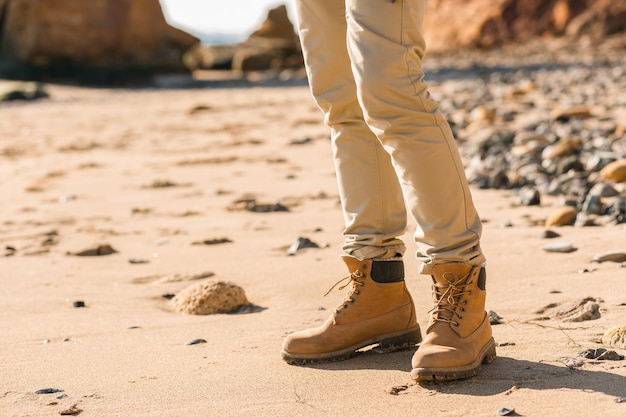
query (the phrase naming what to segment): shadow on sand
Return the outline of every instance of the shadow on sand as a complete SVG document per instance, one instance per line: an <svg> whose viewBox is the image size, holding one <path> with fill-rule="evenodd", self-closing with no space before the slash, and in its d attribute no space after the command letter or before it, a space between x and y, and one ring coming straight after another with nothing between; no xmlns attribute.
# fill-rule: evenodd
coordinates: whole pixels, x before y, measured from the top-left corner
<svg viewBox="0 0 626 417"><path fill-rule="evenodd" d="M516 387L521 388L540 390L563 389L579 390L586 392L600 392L613 397L626 398L626 377L600 370L593 370L593 364L586 365L585 369L570 369L560 362L537 362L500 356L491 364L483 366L481 373L477 376L467 380L452 381L443 383L428 382L418 383L424 388L444 394L456 394L478 396L490 396L504 393ZM407 350L386 354L380 354L373 351L364 352L347 361L329 363L309 366L313 368L334 371L362 369L381 370L398 370L407 372L407 383L410 379L409 375L411 358L414 350Z"/></svg>

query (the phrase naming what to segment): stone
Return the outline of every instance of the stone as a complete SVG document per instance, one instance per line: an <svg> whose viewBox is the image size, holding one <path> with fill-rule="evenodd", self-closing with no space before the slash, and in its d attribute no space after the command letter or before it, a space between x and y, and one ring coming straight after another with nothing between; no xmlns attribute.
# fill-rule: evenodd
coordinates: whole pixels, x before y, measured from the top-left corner
<svg viewBox="0 0 626 417"><path fill-rule="evenodd" d="M553 111L552 116L554 120L561 121L567 121L573 118L584 118L591 117L592 115L590 108L586 106L582 105L575 106L564 108L560 108Z"/></svg>
<svg viewBox="0 0 626 417"><path fill-rule="evenodd" d="M616 250L618 251L610 251L596 254L591 261L595 263L610 262L614 262L619 263L626 262L626 251L622 251Z"/></svg>
<svg viewBox="0 0 626 417"><path fill-rule="evenodd" d="M523 187L519 192L518 199L518 203L523 206L531 206L540 205L541 201L541 197L540 193L536 188L532 187Z"/></svg>
<svg viewBox="0 0 626 417"><path fill-rule="evenodd" d="M234 313L241 307L249 303L246 296L244 289L234 283L220 280L212 280L195 284L186 288L176 295L171 301L177 311L185 314L202 315L217 314Z"/></svg>
<svg viewBox="0 0 626 417"><path fill-rule="evenodd" d="M588 297L583 299L574 301L566 304L553 312L550 316L551 319L554 319L567 322L580 322L582 321L599 319L601 315L599 308L598 300L592 297Z"/></svg>
<svg viewBox="0 0 626 417"><path fill-rule="evenodd" d="M558 226L573 225L576 219L578 211L574 207L568 206L564 206L557 209L550 214L547 218L545 222L545 227Z"/></svg>
<svg viewBox="0 0 626 417"><path fill-rule="evenodd" d="M132 77L151 77L158 74L189 72L182 62L183 53L197 43L198 39L167 24L158 0L119 0L97 1L53 0L5 0L1 18L0 33L0 75L11 78L78 80L104 83Z"/></svg>
<svg viewBox="0 0 626 417"><path fill-rule="evenodd" d="M555 242L557 243L552 243L545 245L544 245L542 249L547 252L556 253L569 253L573 252L577 250L570 242Z"/></svg>
<svg viewBox="0 0 626 417"><path fill-rule="evenodd" d="M184 60L187 66L194 69L230 69L243 73L271 70L275 71L292 70L301 70L304 66L304 61L301 50L299 39L295 32L295 28L289 18L286 6L282 5L269 10L266 18L258 29L254 30L246 40L236 45L198 45L185 54Z"/></svg>
<svg viewBox="0 0 626 417"><path fill-rule="evenodd" d="M599 39L606 36L626 30L626 3L622 0L605 0L603 1L598 1L600 7L591 7L571 20L566 27L565 34L571 37L576 37L587 36L593 39Z"/></svg>
<svg viewBox="0 0 626 417"><path fill-rule="evenodd" d="M13 86L5 91L0 92L0 102L3 102L19 100L35 100L43 98L48 98L49 94L43 84L35 82L24 82Z"/></svg>
<svg viewBox="0 0 626 417"><path fill-rule="evenodd" d="M626 349L626 327L622 326L615 326L608 329L602 336L601 340L603 344L612 347L622 349Z"/></svg>
<svg viewBox="0 0 626 417"><path fill-rule="evenodd" d="M626 182L626 159L616 161L612 162L605 166L600 172L600 176L605 179L611 181L618 183Z"/></svg>
<svg viewBox="0 0 626 417"><path fill-rule="evenodd" d="M469 47L493 47L509 43L522 42L541 37L559 36L565 33L572 37L589 36L594 39L623 31L626 27L625 4L623 0L432 0L427 3L424 25L424 32L429 51L441 51Z"/></svg>

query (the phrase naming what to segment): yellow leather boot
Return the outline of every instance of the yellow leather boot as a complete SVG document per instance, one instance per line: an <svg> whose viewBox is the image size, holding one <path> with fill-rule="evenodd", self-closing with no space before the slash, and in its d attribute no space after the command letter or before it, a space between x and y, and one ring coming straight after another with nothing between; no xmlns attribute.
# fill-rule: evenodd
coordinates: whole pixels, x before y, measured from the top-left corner
<svg viewBox="0 0 626 417"><path fill-rule="evenodd" d="M417 381L453 380L471 377L479 373L482 363L490 363L496 358L496 351L490 323L485 310L485 300L486 296L485 285L486 275L483 267L457 263L447 263L434 266L432 274L434 306L424 340L412 358L412 367L411 378Z"/></svg>
<svg viewBox="0 0 626 417"><path fill-rule="evenodd" d="M410 347L421 341L421 332L416 320L414 304L404 282L404 266L401 260L382 261L360 260L345 255L343 259L348 267L350 275L339 281L331 290L342 281L349 280L341 289L351 286L342 304L337 307L335 312L319 327L301 331L288 335L283 342L281 356L287 363L299 365L342 360L355 355L357 350L368 346L377 345L386 352Z"/></svg>

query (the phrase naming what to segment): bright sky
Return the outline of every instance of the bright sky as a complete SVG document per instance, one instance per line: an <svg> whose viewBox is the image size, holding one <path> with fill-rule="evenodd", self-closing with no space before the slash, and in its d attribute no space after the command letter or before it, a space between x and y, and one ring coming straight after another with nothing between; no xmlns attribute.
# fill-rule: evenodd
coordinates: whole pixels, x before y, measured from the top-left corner
<svg viewBox="0 0 626 417"><path fill-rule="evenodd" d="M287 5L290 17L295 26L295 19L294 0L160 0L166 18L170 24L192 33L198 31L205 33L211 33L216 32L230 34L243 34L248 35L264 21L270 9L283 4Z"/></svg>

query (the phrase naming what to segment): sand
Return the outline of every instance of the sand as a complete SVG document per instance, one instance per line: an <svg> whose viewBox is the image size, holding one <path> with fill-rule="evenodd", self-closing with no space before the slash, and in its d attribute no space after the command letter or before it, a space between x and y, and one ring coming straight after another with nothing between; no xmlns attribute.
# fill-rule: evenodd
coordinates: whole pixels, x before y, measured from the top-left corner
<svg viewBox="0 0 626 417"><path fill-rule="evenodd" d="M283 363L278 352L285 334L321 323L344 296L338 291L322 296L345 272L340 256L342 221L327 130L304 82L249 85L227 81L199 82L185 88L93 88L48 84L49 100L0 105L0 306L0 416L49 416L81 410L80 416L494 416L504 406L523 416L626 416L626 361L580 361L579 351L603 347L598 341L607 328L626 324L626 270L616 262L590 263L595 253L625 248L625 227L561 227L556 230L578 250L570 253L546 253L542 222L558 205L556 199L545 198L539 207L515 207L507 191L472 190L484 224L483 248L488 258L488 307L504 319L493 327L499 357L474 379L441 384L415 384L409 378L411 350L381 355L370 351L348 361L300 368ZM249 314L185 315L172 310L163 295L174 294L197 282L198 274L239 284L255 307ZM412 224L407 232L407 283L415 299L420 325L425 328L431 303L430 278L418 275L411 242ZM601 318L577 323L548 319L548 305L559 305L586 297L598 299ZM242 201L284 205L289 211L250 212ZM287 257L287 250L299 236L320 244ZM106 244L117 252L103 257L71 255ZM35 394L46 387L63 391L49 394ZM207 343L186 344L197 338Z"/></svg>

